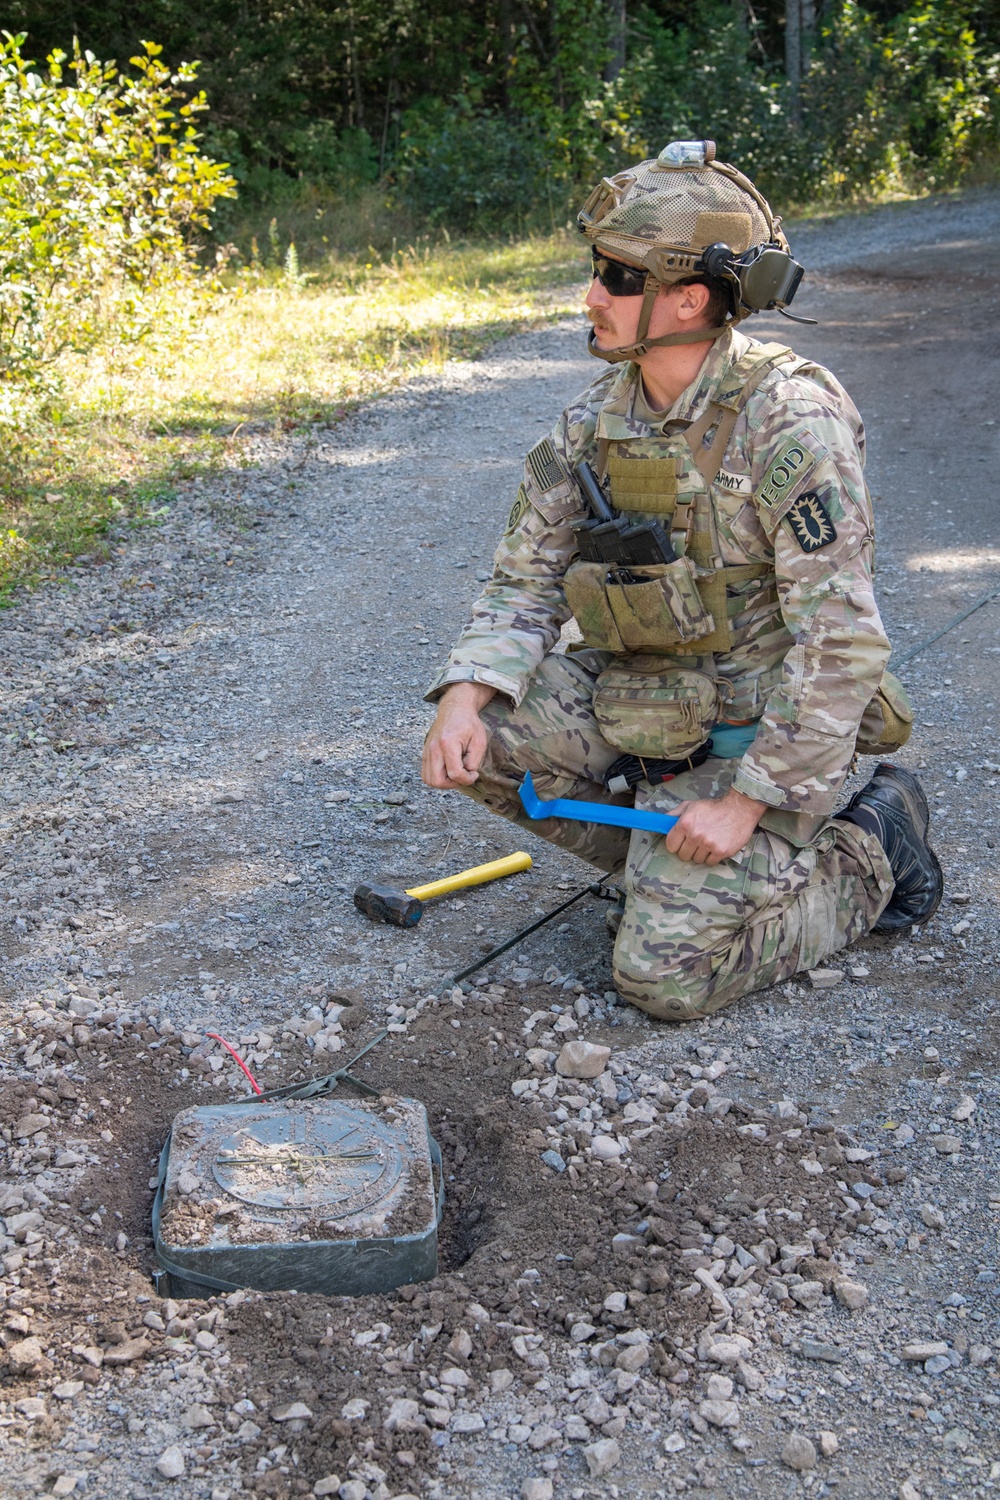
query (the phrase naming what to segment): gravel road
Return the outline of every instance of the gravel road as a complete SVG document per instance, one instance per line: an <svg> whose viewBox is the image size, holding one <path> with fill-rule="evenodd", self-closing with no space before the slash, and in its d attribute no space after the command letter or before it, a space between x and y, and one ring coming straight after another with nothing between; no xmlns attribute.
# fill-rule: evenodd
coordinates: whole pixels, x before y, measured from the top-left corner
<svg viewBox="0 0 1000 1500"><path fill-rule="evenodd" d="M601 902L589 897L459 992L447 978L591 878L575 860L418 781L424 685L462 623L506 518L523 454L594 371L574 318L417 381L331 430L241 441L219 473L183 485L167 515L0 617L0 1125L0 1440L9 1495L129 1497L336 1494L345 1499L663 1495L987 1497L1000 1483L998 1082L1000 598L902 667L918 720L902 759L925 779L947 891L939 916L911 938L863 942L830 972L763 992L710 1021L675 1029L614 1006ZM814 274L795 305L817 328L759 319L753 330L817 355L845 381L865 416L879 533L879 597L898 658L1000 583L994 354L1000 193L979 192L805 226L792 243ZM357 1070L379 1085L426 1101L448 1174L439 1278L403 1296L354 1300L255 1294L187 1304L162 1300L151 1283L150 1177L172 1115L188 1104L243 1098L246 1081L205 1032L222 1032L269 1087L340 1064L385 1022L392 1031ZM532 852L532 871L431 907L412 933L369 925L352 907L359 879L411 884L520 848ZM611 1049L597 1078L562 1078L552 1067L567 1039Z"/></svg>

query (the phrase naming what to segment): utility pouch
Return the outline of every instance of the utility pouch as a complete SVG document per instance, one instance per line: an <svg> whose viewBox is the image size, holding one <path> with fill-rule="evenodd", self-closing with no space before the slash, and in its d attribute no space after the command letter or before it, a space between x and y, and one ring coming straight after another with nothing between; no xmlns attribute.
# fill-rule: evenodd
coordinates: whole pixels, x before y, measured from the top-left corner
<svg viewBox="0 0 1000 1500"><path fill-rule="evenodd" d="M718 684L708 673L657 658L640 656L609 664L597 679L592 706L604 738L611 744L633 755L670 760L689 756L705 742L723 710Z"/></svg>
<svg viewBox="0 0 1000 1500"><path fill-rule="evenodd" d="M897 678L890 671L885 671L877 691L863 714L855 746L856 754L880 756L890 754L902 748L908 741L912 728L914 713L904 688Z"/></svg>
<svg viewBox="0 0 1000 1500"><path fill-rule="evenodd" d="M637 569L609 568L607 564L578 562L568 570L565 581L566 597L588 645L616 652L665 652L708 636L714 628L713 618L704 605L695 582L697 569L689 557L681 557L670 563L644 565Z"/></svg>

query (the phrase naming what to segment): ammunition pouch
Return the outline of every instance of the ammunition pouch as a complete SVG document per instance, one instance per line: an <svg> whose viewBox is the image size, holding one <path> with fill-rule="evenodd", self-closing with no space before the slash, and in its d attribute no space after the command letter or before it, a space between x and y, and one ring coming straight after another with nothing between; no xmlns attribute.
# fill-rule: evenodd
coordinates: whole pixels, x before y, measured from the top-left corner
<svg viewBox="0 0 1000 1500"><path fill-rule="evenodd" d="M764 580L774 577L768 564L745 564L712 569L699 566L687 555L670 563L645 565L632 569L612 568L605 562L575 562L565 576L565 595L588 647L616 653L641 652L729 652L737 642L729 621L752 605L777 597L775 590L763 593ZM756 592L727 595L727 589L760 580L762 588Z"/></svg>
<svg viewBox="0 0 1000 1500"><path fill-rule="evenodd" d="M856 754L881 756L894 753L906 744L911 732L914 714L906 692L897 678L887 670L883 675L878 690L863 714L855 746Z"/></svg>
<svg viewBox="0 0 1000 1500"><path fill-rule="evenodd" d="M625 663L611 662L597 678L592 707L604 738L613 745L633 755L661 759L686 758L703 745L722 712L722 700L717 682L709 672L654 656L634 656Z"/></svg>
<svg viewBox="0 0 1000 1500"><path fill-rule="evenodd" d="M710 635L714 622L703 604L696 582L697 568L686 556L670 563L650 564L634 570L611 567L605 562L576 562L567 572L565 580L566 597L588 646L616 653L667 651Z"/></svg>

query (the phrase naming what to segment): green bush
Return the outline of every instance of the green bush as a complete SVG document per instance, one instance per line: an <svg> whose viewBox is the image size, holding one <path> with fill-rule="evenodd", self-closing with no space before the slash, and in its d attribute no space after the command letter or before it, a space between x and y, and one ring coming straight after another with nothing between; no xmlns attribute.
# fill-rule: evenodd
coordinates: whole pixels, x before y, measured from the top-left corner
<svg viewBox="0 0 1000 1500"><path fill-rule="evenodd" d="M193 120L207 108L205 97L186 88L195 77L196 65L183 64L173 73L159 60L160 47L146 42L130 76L86 53L53 51L43 74L22 56L23 35L4 34L0 49L0 409L6 404L8 422L14 418L22 392L43 390L51 384L53 364L64 351L86 352L107 337L120 342L148 337L157 314L157 294L183 277L196 278L196 232L208 228L214 202L235 192L225 166L203 155Z"/></svg>
<svg viewBox="0 0 1000 1500"><path fill-rule="evenodd" d="M744 14L724 0L698 7L692 22L682 25L640 5L631 24L628 64L612 83L594 78L594 38L578 58L560 56L558 70L521 57L505 113L481 103L475 88L451 105L425 104L406 113L395 177L404 200L425 218L462 231L537 227L561 217L597 177L659 150L668 139L713 137L723 158L740 165L778 204L845 201L901 190L952 185L998 144L1000 58L985 45L975 30L976 0L924 0L887 23L855 0L828 6L795 102L781 67L763 58Z"/></svg>
<svg viewBox="0 0 1000 1500"><path fill-rule="evenodd" d="M397 186L404 203L432 224L441 223L461 233L522 232L536 223L548 189L544 144L527 121L519 121L490 110L477 109L464 96L450 104L431 102L407 112L403 120L401 149L396 169Z"/></svg>

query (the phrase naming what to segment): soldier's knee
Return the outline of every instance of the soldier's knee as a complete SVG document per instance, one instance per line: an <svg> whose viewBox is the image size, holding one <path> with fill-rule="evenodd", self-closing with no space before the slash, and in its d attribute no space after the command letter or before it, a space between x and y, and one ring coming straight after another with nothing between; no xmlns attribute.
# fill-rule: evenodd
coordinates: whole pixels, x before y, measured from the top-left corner
<svg viewBox="0 0 1000 1500"><path fill-rule="evenodd" d="M706 971L702 959L689 964L672 964L663 974L630 964L627 954L620 955L616 952L612 968L616 990L622 998L657 1019L673 1021L686 1021L698 1019L706 1014L711 996L711 970Z"/></svg>

